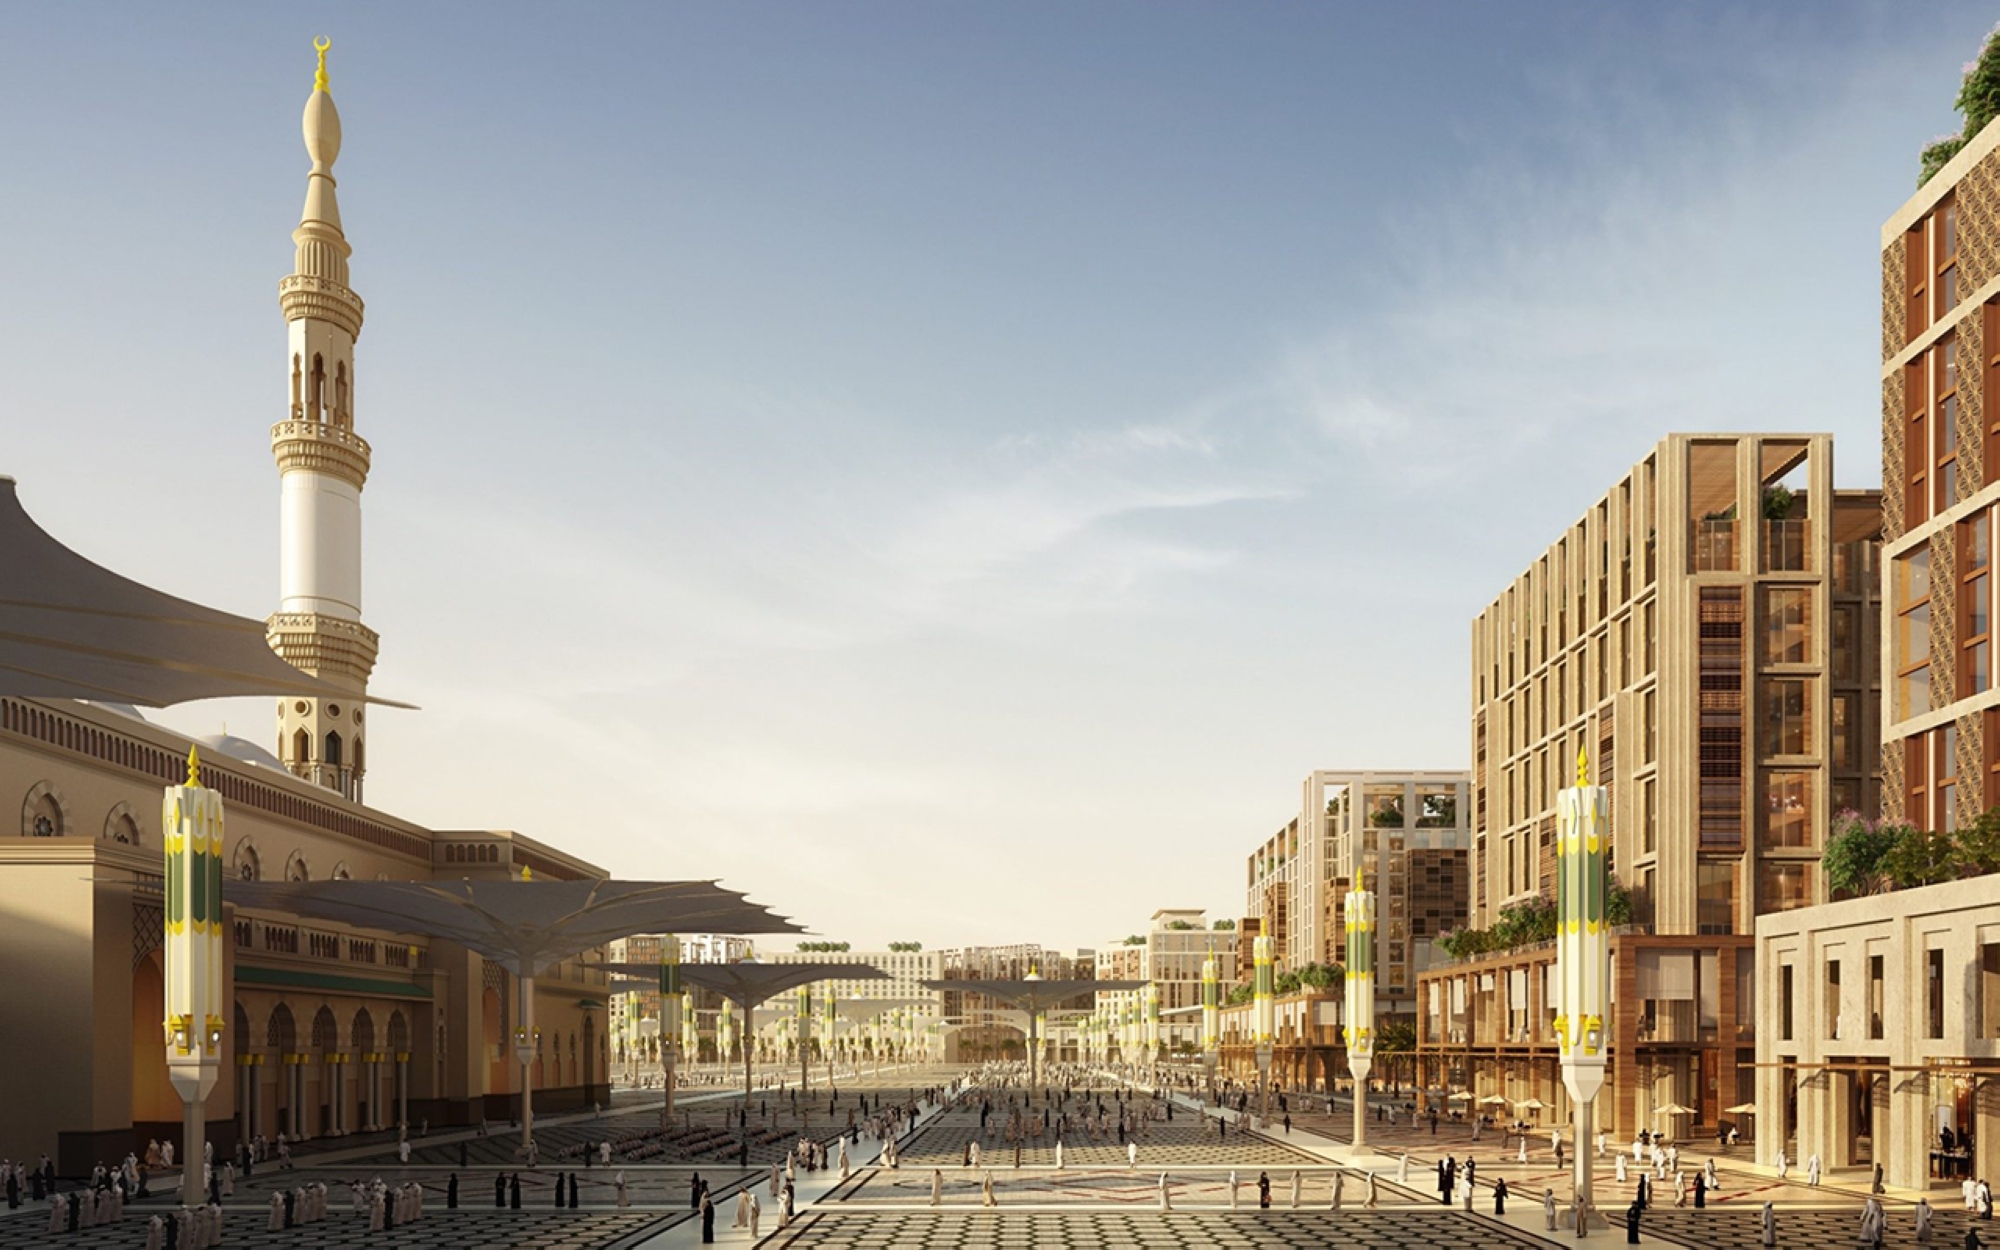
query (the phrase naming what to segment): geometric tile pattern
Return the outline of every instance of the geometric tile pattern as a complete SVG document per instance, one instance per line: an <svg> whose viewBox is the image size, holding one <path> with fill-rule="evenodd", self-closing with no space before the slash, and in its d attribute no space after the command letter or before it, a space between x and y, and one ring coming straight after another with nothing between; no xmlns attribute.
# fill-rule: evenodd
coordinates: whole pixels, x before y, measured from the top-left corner
<svg viewBox="0 0 2000 1250"><path fill-rule="evenodd" d="M428 1206L421 1221L383 1233L369 1233L367 1219L333 1212L326 1221L275 1232L266 1231L267 1218L249 1210L227 1212L223 1222L223 1246L254 1246L262 1250L371 1250L382 1247L476 1250L502 1246L524 1250L628 1250L668 1226L659 1216L647 1214L438 1211ZM128 1207L124 1222L80 1229L76 1234L48 1235L46 1210L37 1217L0 1220L0 1250L41 1250L54 1244L72 1250L126 1250L145 1244L147 1215L134 1219L135 1208Z"/></svg>
<svg viewBox="0 0 2000 1250"><path fill-rule="evenodd" d="M1983 467L1980 449L1984 446L1982 413L1983 409L1983 308L1976 306L1959 322L1955 332L1958 375L1956 445L1958 449L1956 484L1957 499L1963 502L1983 486Z"/></svg>
<svg viewBox="0 0 2000 1250"><path fill-rule="evenodd" d="M1956 573L1955 548L1956 526L1946 526L1930 535L1930 685L1932 707L1942 707L1958 698L1956 674L1957 643L1956 614L1959 579Z"/></svg>
<svg viewBox="0 0 2000 1250"><path fill-rule="evenodd" d="M1880 818L1887 823L1903 823L1907 819L1905 812L1908 797L1905 770L1906 759L1904 741L1882 744L1881 753L1882 795L1880 806Z"/></svg>
<svg viewBox="0 0 2000 1250"><path fill-rule="evenodd" d="M1761 1245L1761 1210L1669 1208L1655 1207L1643 1216L1641 1227L1643 1235L1702 1250L1754 1250ZM1776 1240L1779 1247L1831 1248L1856 1245L1861 1209L1858 1203L1843 1209L1780 1208L1775 1212ZM1969 1217L1964 1211L1934 1203L1930 1245L1935 1250L1964 1244L1966 1229L1977 1224L1986 1245L1993 1245L1997 1225ZM1887 1219L1884 1247L1916 1247L1913 1217L1906 1203L1885 1204ZM1612 1213L1615 1227L1622 1228L1623 1211Z"/></svg>
<svg viewBox="0 0 2000 1250"><path fill-rule="evenodd" d="M1908 416L1905 395L1905 370L1898 368L1883 377L1882 420L1882 476L1884 541L1893 541L1904 533L1906 526L1906 508L1907 472L1906 453Z"/></svg>
<svg viewBox="0 0 2000 1250"><path fill-rule="evenodd" d="M1272 1211L1246 1212L925 1212L812 1213L768 1243L779 1247L844 1248L878 1250L907 1247L1024 1250L1063 1247L1252 1250L1338 1246L1383 1250L1423 1247L1441 1250L1491 1250L1502 1247L1545 1247L1563 1244L1523 1234L1491 1220L1455 1211Z"/></svg>
<svg viewBox="0 0 2000 1250"><path fill-rule="evenodd" d="M1245 1167L1295 1165L1315 1161L1311 1155L1251 1134L1231 1133L1225 1141L1182 1114L1175 1123L1153 1122L1145 1135L1136 1137L1140 1169L1192 1165L1215 1165ZM960 1167L968 1143L979 1137L976 1117L949 1116L946 1121L928 1127L900 1148L903 1168ZM1093 1143L1077 1132L1066 1136L1062 1147L1065 1167L1124 1168L1127 1163L1127 1148L1114 1137ZM996 1134L980 1143L982 1168L1013 1167L1015 1147ZM1046 1133L1040 1140L1022 1143L1019 1160L1027 1167L1054 1167L1054 1140Z"/></svg>
<svg viewBox="0 0 2000 1250"><path fill-rule="evenodd" d="M1985 810L1983 775L1984 754L1983 739L1983 716L1976 713L1957 718L1956 760L1959 780L1955 793L1957 825L1961 828L1971 826Z"/></svg>
<svg viewBox="0 0 2000 1250"><path fill-rule="evenodd" d="M1088 1203L1150 1209L1158 1205L1160 1173L1165 1172L1175 1210L1226 1206L1230 1198L1226 1171L1213 1168L1191 1173L1158 1166L1148 1169L1133 1171L1015 1171L1009 1167L992 1169L996 1199L1001 1205L1044 1205ZM837 1192L838 1199L876 1206L890 1205L928 1207L931 1189L931 1171L871 1169ZM985 1169L941 1168L941 1202L948 1207L978 1206ZM1300 1210L1327 1210L1330 1205L1333 1168L1300 1168ZM1432 1207L1436 1199L1390 1184L1378 1173L1378 1203L1390 1207ZM1292 1168L1270 1169L1273 1209L1290 1210ZM1257 1208L1257 1167L1240 1167L1238 1171L1238 1199L1244 1210ZM1362 1175L1349 1171L1342 1187L1345 1209L1360 1208L1367 1191Z"/></svg>
<svg viewBox="0 0 2000 1250"><path fill-rule="evenodd" d="M1906 249L1904 240L1898 237L1882 252L1882 359L1885 363L1896 355L1907 343L1905 319L1906 297Z"/></svg>
<svg viewBox="0 0 2000 1250"><path fill-rule="evenodd" d="M1970 294L2000 271L2000 151L1987 155L1962 178L1954 193L1957 206L1955 233L1960 292Z"/></svg>

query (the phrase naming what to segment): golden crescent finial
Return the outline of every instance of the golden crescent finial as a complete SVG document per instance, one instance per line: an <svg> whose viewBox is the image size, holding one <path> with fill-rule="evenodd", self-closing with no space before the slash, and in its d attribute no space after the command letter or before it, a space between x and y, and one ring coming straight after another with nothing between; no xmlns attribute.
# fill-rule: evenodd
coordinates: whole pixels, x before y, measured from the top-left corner
<svg viewBox="0 0 2000 1250"><path fill-rule="evenodd" d="M329 86L326 65L326 55L331 43L330 39L324 35L315 38L313 45L317 53L317 67L315 77L315 90L321 92L329 92Z"/></svg>
<svg viewBox="0 0 2000 1250"><path fill-rule="evenodd" d="M1588 784L1588 763L1587 748L1580 746L1577 761L1576 783L1578 788L1586 788Z"/></svg>
<svg viewBox="0 0 2000 1250"><path fill-rule="evenodd" d="M188 769L187 774L186 786L193 788L200 787L198 751L195 746L191 746L187 764Z"/></svg>

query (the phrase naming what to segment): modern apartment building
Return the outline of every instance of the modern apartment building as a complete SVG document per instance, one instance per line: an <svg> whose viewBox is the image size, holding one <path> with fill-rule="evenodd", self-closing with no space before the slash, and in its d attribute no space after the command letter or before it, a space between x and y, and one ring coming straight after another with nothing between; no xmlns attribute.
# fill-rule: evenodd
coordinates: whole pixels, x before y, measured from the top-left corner
<svg viewBox="0 0 2000 1250"><path fill-rule="evenodd" d="M1416 971L1428 963L1430 940L1466 924L1469 900L1468 849L1471 844L1470 774L1464 771L1316 770L1303 781L1300 812L1250 856L1247 866L1246 912L1276 940L1280 971L1344 962L1343 902L1357 871L1365 871L1369 888L1377 893L1380 924L1377 976L1378 1007L1386 1015L1411 1015L1415 1008Z"/></svg>
<svg viewBox="0 0 2000 1250"><path fill-rule="evenodd" d="M1883 660L1885 815L1927 829L1954 829L2000 801L2000 702L1992 683L1993 527L2000 488L2000 213L2000 131L1988 125L1882 226L1883 319L1882 323L1884 579L1883 627L1890 642Z"/></svg>
<svg viewBox="0 0 2000 1250"><path fill-rule="evenodd" d="M1799 434L1688 434L1668 436L1473 621L1472 926L1491 929L1509 906L1555 897L1555 795L1574 781L1579 753L1587 753L1591 781L1611 790L1613 873L1632 895L1633 921L1615 935L1610 1120L1622 1130L1653 1124L1652 1109L1675 1101L1695 1109L1682 1130L1713 1126L1719 1109L1750 1097L1754 917L1823 899L1818 863L1830 817L1841 808L1873 814L1882 801L1876 742L1880 685L1878 568L1882 498L1876 491L1835 491L1831 437ZM1486 954L1424 973L1418 1048L1434 1081L1567 1106L1553 1073L1551 945Z"/></svg>
<svg viewBox="0 0 2000 1250"><path fill-rule="evenodd" d="M1201 965L1212 956L1217 962L1219 979L1226 985L1236 980L1236 931L1211 929L1204 909L1165 909L1155 911L1145 932L1103 945L1096 951L1096 977L1100 980L1145 980L1157 985L1161 1018L1159 1038L1171 1055L1187 1043L1190 1048L1200 1045ZM1139 1009L1139 1019L1144 1021L1145 990L1098 993L1097 1006L1117 1014L1129 1007Z"/></svg>

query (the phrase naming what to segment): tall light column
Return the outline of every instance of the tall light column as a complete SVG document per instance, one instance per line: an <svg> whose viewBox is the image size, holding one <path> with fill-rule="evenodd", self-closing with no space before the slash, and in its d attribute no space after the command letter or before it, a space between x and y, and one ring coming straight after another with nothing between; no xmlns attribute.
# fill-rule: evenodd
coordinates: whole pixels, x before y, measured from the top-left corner
<svg viewBox="0 0 2000 1250"><path fill-rule="evenodd" d="M1365 1145L1367 1085L1373 1056L1374 981L1373 977L1376 899L1365 887L1365 879L1357 869L1355 887L1347 894L1344 905L1346 952L1343 1008L1348 1064L1354 1083L1353 1114L1353 1145L1357 1150Z"/></svg>
<svg viewBox="0 0 2000 1250"><path fill-rule="evenodd" d="M1145 1044L1147 1063L1150 1068L1157 1065L1160 1042L1160 994L1157 982L1148 983L1145 992Z"/></svg>
<svg viewBox="0 0 2000 1250"><path fill-rule="evenodd" d="M164 962L166 1051L170 1082L184 1103L182 1202L196 1204L206 1202L203 1191L205 1100L218 1079L223 1040L222 1005L227 1000L222 986L224 962L222 900L223 806L219 792L200 786L198 754L191 748L185 785L165 787L163 802L164 858Z"/></svg>
<svg viewBox="0 0 2000 1250"><path fill-rule="evenodd" d="M797 1046L801 1075L801 1093L809 1093L809 1071L807 1050L811 1031L811 992L809 986L800 986L796 993Z"/></svg>
<svg viewBox="0 0 2000 1250"><path fill-rule="evenodd" d="M1213 1100L1215 1071L1219 1057L1220 1037L1220 988L1217 962L1211 945L1208 956L1202 964L1201 977L1202 992L1201 1037L1203 1063L1205 1068L1209 1097Z"/></svg>
<svg viewBox="0 0 2000 1250"><path fill-rule="evenodd" d="M1269 1104L1269 1078L1275 1029L1275 998L1274 939L1267 934L1260 934L1253 942L1254 968L1254 996L1253 1017L1255 1037L1255 1054L1260 1086L1260 1118L1268 1118Z"/></svg>
<svg viewBox="0 0 2000 1250"><path fill-rule="evenodd" d="M1591 1152L1593 1101L1603 1084L1606 1066L1604 1018L1609 998L1606 838L1609 826L1608 797L1604 787L1588 785L1588 755L1579 751L1576 786L1558 795L1557 861L1558 909L1557 966L1561 998L1555 1023L1564 1083L1573 1101L1575 1130L1574 1183L1578 1235L1583 1237L1594 1197Z"/></svg>
<svg viewBox="0 0 2000 1250"><path fill-rule="evenodd" d="M684 1031L683 1009L685 998L680 969L680 946L677 934L663 936L657 985L661 998L661 1032L659 1041L664 1083L664 1098L661 1120L662 1128L670 1125L674 1112L678 1046Z"/></svg>

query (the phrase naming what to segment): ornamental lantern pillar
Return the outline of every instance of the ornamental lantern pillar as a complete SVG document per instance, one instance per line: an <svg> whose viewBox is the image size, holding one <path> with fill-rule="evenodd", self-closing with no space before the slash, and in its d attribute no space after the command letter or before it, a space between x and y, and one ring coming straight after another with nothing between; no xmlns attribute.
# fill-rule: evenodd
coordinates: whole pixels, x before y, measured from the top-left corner
<svg viewBox="0 0 2000 1250"><path fill-rule="evenodd" d="M163 800L164 860L164 978L166 1055L170 1082L184 1103L182 1201L193 1205L205 1202L204 1177L205 1100L217 1082L223 1046L224 962L222 899L223 805L219 793L200 785L198 754L191 748L185 785L165 787Z"/></svg>
<svg viewBox="0 0 2000 1250"><path fill-rule="evenodd" d="M1559 793L1557 815L1557 969L1560 998L1555 1022L1563 1081L1573 1102L1575 1127L1574 1184L1580 1237L1592 1206L1591 1141L1594 1099L1604 1083L1609 991L1609 937L1606 919L1609 816L1607 791L1601 786L1589 786L1587 755L1579 751L1576 786Z"/></svg>

